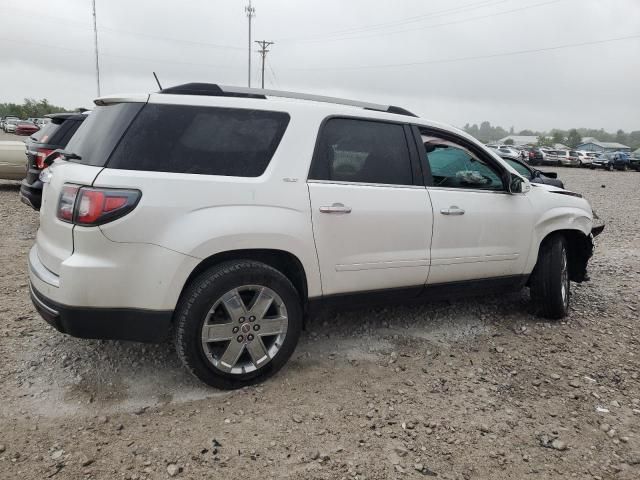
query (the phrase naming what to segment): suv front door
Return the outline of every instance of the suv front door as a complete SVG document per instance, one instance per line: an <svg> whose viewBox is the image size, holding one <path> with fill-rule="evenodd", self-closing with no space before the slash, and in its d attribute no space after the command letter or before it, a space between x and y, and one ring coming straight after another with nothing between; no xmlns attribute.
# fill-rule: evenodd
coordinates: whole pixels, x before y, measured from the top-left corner
<svg viewBox="0 0 640 480"><path fill-rule="evenodd" d="M321 128L308 181L314 236L321 274L323 295L408 287L423 287L428 275L433 216L430 201L423 183L416 147L410 127L400 124L350 118L329 118Z"/></svg>
<svg viewBox="0 0 640 480"><path fill-rule="evenodd" d="M495 159L470 142L455 136L419 128L416 132L423 144L419 146L423 157L427 188L433 207L434 223L431 250L431 264L428 285L461 281L523 275L532 237L534 216L532 205L526 195L508 193L504 186L500 167Z"/></svg>

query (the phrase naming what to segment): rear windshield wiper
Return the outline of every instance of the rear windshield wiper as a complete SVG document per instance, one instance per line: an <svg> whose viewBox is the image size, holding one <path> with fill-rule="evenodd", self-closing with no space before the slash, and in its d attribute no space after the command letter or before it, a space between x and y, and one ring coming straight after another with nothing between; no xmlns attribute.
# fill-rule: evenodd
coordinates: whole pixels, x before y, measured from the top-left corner
<svg viewBox="0 0 640 480"><path fill-rule="evenodd" d="M66 151L62 149L56 149L45 158L44 164L48 166L52 164L55 159L63 157L66 160L81 160L81 156L75 153Z"/></svg>
<svg viewBox="0 0 640 480"><path fill-rule="evenodd" d="M69 160L81 160L82 158L81 156L73 152L66 151L64 150L58 150L58 153L66 159Z"/></svg>

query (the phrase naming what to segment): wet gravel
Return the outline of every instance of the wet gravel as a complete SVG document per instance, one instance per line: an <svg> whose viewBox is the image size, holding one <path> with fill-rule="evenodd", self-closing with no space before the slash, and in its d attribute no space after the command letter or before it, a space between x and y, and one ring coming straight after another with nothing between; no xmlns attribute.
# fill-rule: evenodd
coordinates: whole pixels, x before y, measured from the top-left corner
<svg viewBox="0 0 640 480"><path fill-rule="evenodd" d="M510 296L328 313L314 321L287 367L264 385L229 393L208 389L186 375L170 346L81 340L59 335L39 318L28 301L26 256L35 236L39 216L18 201L16 184L0 181L0 356L0 479L83 478L110 479L219 478L370 479L434 477L448 479L527 478L640 479L640 361L638 311L640 307L640 173L556 169L568 188L583 193L607 224L590 265L591 282L573 286L572 311L566 322L552 324L533 315L526 291Z"/></svg>

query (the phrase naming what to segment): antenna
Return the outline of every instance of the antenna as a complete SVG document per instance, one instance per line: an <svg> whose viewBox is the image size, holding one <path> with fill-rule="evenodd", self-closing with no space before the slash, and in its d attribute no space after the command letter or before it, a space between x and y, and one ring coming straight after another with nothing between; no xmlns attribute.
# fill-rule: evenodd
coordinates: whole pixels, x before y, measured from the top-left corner
<svg viewBox="0 0 640 480"><path fill-rule="evenodd" d="M153 74L153 75L160 90L162 90L162 87L159 81L158 77L154 71Z"/></svg>

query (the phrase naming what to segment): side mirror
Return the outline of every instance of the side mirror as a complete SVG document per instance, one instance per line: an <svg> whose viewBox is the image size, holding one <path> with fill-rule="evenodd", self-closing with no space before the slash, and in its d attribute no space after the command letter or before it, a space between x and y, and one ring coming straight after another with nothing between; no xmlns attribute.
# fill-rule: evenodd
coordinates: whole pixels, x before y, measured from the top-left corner
<svg viewBox="0 0 640 480"><path fill-rule="evenodd" d="M510 174L509 177L508 187L509 193L514 194L523 194L529 192L531 187L529 181L524 179L519 176L514 174Z"/></svg>
<svg viewBox="0 0 640 480"><path fill-rule="evenodd" d="M556 172L539 172L544 176L550 178L557 179L558 175Z"/></svg>

